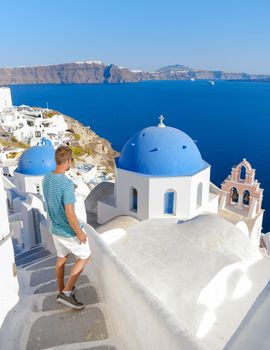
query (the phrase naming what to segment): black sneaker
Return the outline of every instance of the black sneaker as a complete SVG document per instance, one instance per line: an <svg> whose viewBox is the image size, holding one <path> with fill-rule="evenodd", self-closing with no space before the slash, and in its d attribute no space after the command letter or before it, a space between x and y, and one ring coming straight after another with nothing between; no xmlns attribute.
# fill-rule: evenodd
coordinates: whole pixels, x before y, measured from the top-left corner
<svg viewBox="0 0 270 350"><path fill-rule="evenodd" d="M73 294L71 296L67 296L63 293L60 293L60 294L57 299L57 301L67 306L69 306L75 309L80 309L84 308L85 305L82 303L78 302Z"/></svg>
<svg viewBox="0 0 270 350"><path fill-rule="evenodd" d="M72 295L74 295L77 289L76 286L73 286L72 293ZM58 292L56 299L57 303L58 302L60 301L58 300L60 295Z"/></svg>

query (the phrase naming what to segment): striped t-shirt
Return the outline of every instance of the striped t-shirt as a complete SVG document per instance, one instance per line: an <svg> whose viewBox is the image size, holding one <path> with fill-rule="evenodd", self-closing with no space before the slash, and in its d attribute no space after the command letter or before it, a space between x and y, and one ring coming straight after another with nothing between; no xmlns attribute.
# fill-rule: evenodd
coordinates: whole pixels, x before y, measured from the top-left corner
<svg viewBox="0 0 270 350"><path fill-rule="evenodd" d="M47 211L51 224L50 230L52 234L67 237L73 237L76 235L74 231L69 224L66 216L65 209L65 204L74 204L76 201L75 195L74 186L73 182L67 177L63 174L57 174L50 172L44 176L42 183L44 197L46 205Z"/></svg>

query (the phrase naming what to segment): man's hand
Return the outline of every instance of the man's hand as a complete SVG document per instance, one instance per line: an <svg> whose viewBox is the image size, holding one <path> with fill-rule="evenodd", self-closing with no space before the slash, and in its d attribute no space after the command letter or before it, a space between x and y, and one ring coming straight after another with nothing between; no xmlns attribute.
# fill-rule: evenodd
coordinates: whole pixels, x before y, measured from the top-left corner
<svg viewBox="0 0 270 350"><path fill-rule="evenodd" d="M77 217L75 213L73 204L66 204L65 207L66 216L69 223L71 227L74 231L76 233L78 240L79 238L80 243L84 243L85 244L87 240L87 236L85 233L81 228Z"/></svg>
<svg viewBox="0 0 270 350"><path fill-rule="evenodd" d="M77 235L77 237L80 241L80 243L84 243L85 244L87 240L87 235L81 230Z"/></svg>

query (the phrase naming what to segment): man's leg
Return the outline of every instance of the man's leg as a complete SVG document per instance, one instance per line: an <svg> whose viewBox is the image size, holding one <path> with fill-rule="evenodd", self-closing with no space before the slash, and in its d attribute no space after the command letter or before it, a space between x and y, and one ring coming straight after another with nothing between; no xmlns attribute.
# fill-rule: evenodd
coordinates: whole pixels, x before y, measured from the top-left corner
<svg viewBox="0 0 270 350"><path fill-rule="evenodd" d="M58 257L57 260L55 269L56 269L57 282L58 286L59 294L61 293L65 286L64 284L64 280L65 264L67 260L67 256L63 257Z"/></svg>
<svg viewBox="0 0 270 350"><path fill-rule="evenodd" d="M83 270L88 261L89 261L90 257L89 257L85 259L77 259L71 270L70 275L66 284L62 291L65 292L72 291L73 288L79 276Z"/></svg>
<svg viewBox="0 0 270 350"><path fill-rule="evenodd" d="M72 253L77 259L73 266L71 270L70 275L66 284L59 296L57 300L58 301L63 304L71 307L77 309L82 309L84 306L84 304L76 300L76 299L73 293L73 289L74 285L90 258L91 253L88 241L85 243L80 243L77 237L73 237L63 242L63 243L70 253Z"/></svg>

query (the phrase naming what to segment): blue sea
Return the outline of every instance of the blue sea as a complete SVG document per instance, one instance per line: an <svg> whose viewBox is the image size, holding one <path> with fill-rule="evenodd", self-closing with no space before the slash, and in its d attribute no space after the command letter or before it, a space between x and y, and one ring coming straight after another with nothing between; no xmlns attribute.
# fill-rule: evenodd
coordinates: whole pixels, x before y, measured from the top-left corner
<svg viewBox="0 0 270 350"><path fill-rule="evenodd" d="M270 231L270 99L270 83L256 82L217 81L214 87L205 81L149 81L149 82L118 84L82 84L60 85L20 85L11 87L14 105L26 104L32 106L46 107L47 103L50 108L60 111L76 119L93 130L100 136L108 139L116 150L120 151L127 140L140 129L157 124L159 115L163 114L165 118L165 125L176 127L187 133L196 143L204 159L212 166L211 179L218 187L230 172L232 166L238 164L243 158L247 159L256 170L256 177L264 190L263 206L266 210L263 228L263 232Z"/></svg>

